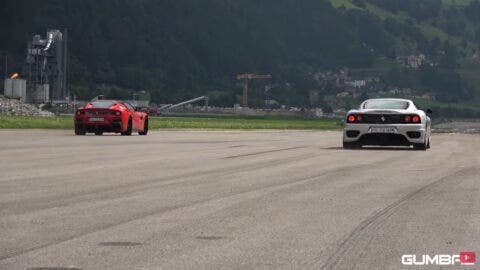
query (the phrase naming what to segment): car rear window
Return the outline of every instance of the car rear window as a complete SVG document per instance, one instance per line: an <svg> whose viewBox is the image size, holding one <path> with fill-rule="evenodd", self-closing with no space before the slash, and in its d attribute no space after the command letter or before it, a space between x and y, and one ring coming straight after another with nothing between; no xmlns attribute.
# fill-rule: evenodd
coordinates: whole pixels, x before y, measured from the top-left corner
<svg viewBox="0 0 480 270"><path fill-rule="evenodd" d="M117 103L116 102L110 101L96 101L92 102L92 108L109 108L113 105Z"/></svg>
<svg viewBox="0 0 480 270"><path fill-rule="evenodd" d="M397 100L371 100L366 102L365 102L363 106L364 109L407 109L409 106L409 102L405 101Z"/></svg>

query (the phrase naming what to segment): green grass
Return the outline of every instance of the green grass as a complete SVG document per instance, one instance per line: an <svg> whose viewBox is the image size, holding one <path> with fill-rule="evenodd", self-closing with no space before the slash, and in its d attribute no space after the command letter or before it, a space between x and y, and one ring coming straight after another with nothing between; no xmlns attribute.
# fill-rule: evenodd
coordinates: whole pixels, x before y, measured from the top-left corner
<svg viewBox="0 0 480 270"><path fill-rule="evenodd" d="M8 128L41 129L73 129L73 117L46 117L24 116L8 116L0 115L0 128Z"/></svg>
<svg viewBox="0 0 480 270"><path fill-rule="evenodd" d="M341 128L341 122L337 119L306 119L282 117L151 117L149 123L150 129L239 129L243 130L264 129L299 129L322 130L333 130ZM15 129L19 128L30 129L73 129L73 117L35 117L13 116L0 116L0 128L6 128Z"/></svg>
<svg viewBox="0 0 480 270"><path fill-rule="evenodd" d="M324 130L327 129L337 129L341 127L341 122L337 119L310 119L288 118L279 118L243 117L210 117L206 118L202 117L159 117L159 118L150 118L150 126L153 128L192 128L215 129L318 129Z"/></svg>

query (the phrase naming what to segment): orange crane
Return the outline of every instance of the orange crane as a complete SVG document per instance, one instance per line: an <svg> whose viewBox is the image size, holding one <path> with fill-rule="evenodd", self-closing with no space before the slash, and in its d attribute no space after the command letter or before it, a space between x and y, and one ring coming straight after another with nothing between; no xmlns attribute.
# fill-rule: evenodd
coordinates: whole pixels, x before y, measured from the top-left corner
<svg viewBox="0 0 480 270"><path fill-rule="evenodd" d="M249 81L253 79L268 79L272 78L272 75L268 74L267 75L249 74L238 74L237 76L237 80L243 80L243 102L242 106L244 107L248 107L248 91Z"/></svg>

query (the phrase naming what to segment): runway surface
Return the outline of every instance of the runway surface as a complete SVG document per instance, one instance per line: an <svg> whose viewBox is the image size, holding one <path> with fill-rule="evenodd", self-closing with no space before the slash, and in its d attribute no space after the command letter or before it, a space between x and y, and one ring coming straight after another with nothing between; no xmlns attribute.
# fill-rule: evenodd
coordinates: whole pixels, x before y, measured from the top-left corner
<svg viewBox="0 0 480 270"><path fill-rule="evenodd" d="M401 258L403 254L457 254L465 250L480 253L480 136L463 134L435 134L432 139L432 149L425 151L377 148L360 150L342 150L340 132L298 131L156 131L146 136L74 136L68 131L22 130L0 130L0 269L60 270L69 269L433 269L402 265ZM473 269L459 265L457 269Z"/></svg>

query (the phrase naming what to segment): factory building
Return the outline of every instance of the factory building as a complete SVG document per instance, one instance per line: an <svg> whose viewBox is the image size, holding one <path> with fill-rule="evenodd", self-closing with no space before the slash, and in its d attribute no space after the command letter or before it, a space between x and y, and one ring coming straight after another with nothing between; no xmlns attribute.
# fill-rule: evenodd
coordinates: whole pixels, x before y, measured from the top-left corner
<svg viewBox="0 0 480 270"><path fill-rule="evenodd" d="M16 74L10 78L4 80L4 96L9 97L18 98L25 102L34 103L44 103L48 102L61 103L65 103L69 94L66 87L67 75L67 35L66 30L63 34L60 30L48 30L44 39L39 35L35 35L27 45L26 68L26 75L21 78Z"/></svg>

